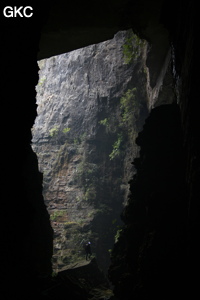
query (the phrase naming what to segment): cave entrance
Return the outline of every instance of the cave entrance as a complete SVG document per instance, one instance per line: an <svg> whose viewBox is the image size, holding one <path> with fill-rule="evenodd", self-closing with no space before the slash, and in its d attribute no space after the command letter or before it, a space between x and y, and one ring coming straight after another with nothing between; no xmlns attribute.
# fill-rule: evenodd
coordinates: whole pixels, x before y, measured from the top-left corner
<svg viewBox="0 0 200 300"><path fill-rule="evenodd" d="M120 217L123 208L127 201L129 190L129 181L134 173L134 168L131 163L138 154L138 148L135 143L135 139L142 126L148 112L148 93L147 89L148 71L146 64L147 43L136 36L131 30L117 32L113 39L70 52L39 61L39 80L36 87L37 95L37 116L32 131L32 147L38 158L39 169L43 174L43 197L49 213L54 235L53 269L57 272L65 269L72 265L85 261L85 252L84 247L87 242L91 242L92 252L101 268L106 271L110 262L110 252L119 234L122 223Z"/></svg>

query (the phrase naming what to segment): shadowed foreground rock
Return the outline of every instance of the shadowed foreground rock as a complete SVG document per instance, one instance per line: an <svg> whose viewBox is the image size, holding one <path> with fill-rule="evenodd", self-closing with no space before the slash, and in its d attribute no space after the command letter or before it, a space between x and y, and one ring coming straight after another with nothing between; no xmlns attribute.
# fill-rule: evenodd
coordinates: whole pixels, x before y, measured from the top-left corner
<svg viewBox="0 0 200 300"><path fill-rule="evenodd" d="M122 215L125 226L114 248L110 270L109 272L111 280L115 286L115 295L121 299L168 299L172 294L178 297L182 285L186 283L188 278L187 233L186 229L187 221L186 192L184 178L184 159L182 141L182 130L180 124L180 112L177 105L168 105L155 108L147 119L143 129L139 134L136 140L137 144L141 147L140 153L140 157L134 160L134 164L138 172L130 183L130 195L128 204Z"/></svg>

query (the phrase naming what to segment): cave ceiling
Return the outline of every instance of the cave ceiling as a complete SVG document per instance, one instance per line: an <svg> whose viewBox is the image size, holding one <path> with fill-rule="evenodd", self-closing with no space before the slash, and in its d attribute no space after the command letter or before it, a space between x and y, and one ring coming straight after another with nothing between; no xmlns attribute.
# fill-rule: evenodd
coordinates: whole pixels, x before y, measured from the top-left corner
<svg viewBox="0 0 200 300"><path fill-rule="evenodd" d="M67 52L93 44L101 42L112 38L117 31L132 28L143 37L153 43L156 41L165 48L164 38L166 35L166 31L160 23L160 18L163 1L158 0L152 1L114 0L108 1L104 0L100 2L95 2L90 0L86 1L70 1L58 0L48 7L47 17L42 30L41 35L38 56L38 60Z"/></svg>

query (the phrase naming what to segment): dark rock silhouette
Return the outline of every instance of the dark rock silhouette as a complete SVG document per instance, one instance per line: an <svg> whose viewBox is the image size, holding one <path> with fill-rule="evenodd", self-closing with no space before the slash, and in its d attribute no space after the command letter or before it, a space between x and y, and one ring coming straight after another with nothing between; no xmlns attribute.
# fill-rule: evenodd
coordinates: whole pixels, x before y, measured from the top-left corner
<svg viewBox="0 0 200 300"><path fill-rule="evenodd" d="M187 234L186 229L187 217L186 194L184 175L184 168L182 135L182 131L180 123L180 113L177 105L168 105L155 108L147 119L143 129L136 140L141 149L139 158L134 162L138 172L130 183L130 187L131 193L128 204L122 215L125 226L113 251L113 260L110 269L110 275L116 290L116 295L119 299L136 297L138 299L145 299L153 297L159 298L159 295L164 294L161 298L166 299L172 292L177 295L187 275Z"/></svg>

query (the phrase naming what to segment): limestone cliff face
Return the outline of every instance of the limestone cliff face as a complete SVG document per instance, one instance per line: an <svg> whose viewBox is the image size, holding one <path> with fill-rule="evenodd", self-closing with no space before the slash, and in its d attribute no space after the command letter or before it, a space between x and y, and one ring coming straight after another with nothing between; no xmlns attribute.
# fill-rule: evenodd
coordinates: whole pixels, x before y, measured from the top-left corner
<svg viewBox="0 0 200 300"><path fill-rule="evenodd" d="M33 135L32 146L38 157L40 170L43 174L43 195L50 214L54 231L54 267L61 270L64 265L83 258L84 252L83 246L89 239L92 243L92 249L102 267L107 268L109 261L109 250L113 245L115 236L121 224L120 216L123 206L126 202L129 191L129 181L134 173L134 168L131 163L138 153L138 148L135 143L135 139L148 113L148 109L154 105L160 91L164 77L168 69L169 57L163 68L164 69L159 76L156 91L150 87L149 72L146 63L148 46L147 42L141 40L130 31L119 31L113 39L99 44L80 49L61 55L40 61L39 81L36 88L37 92L38 116L32 131Z"/></svg>

